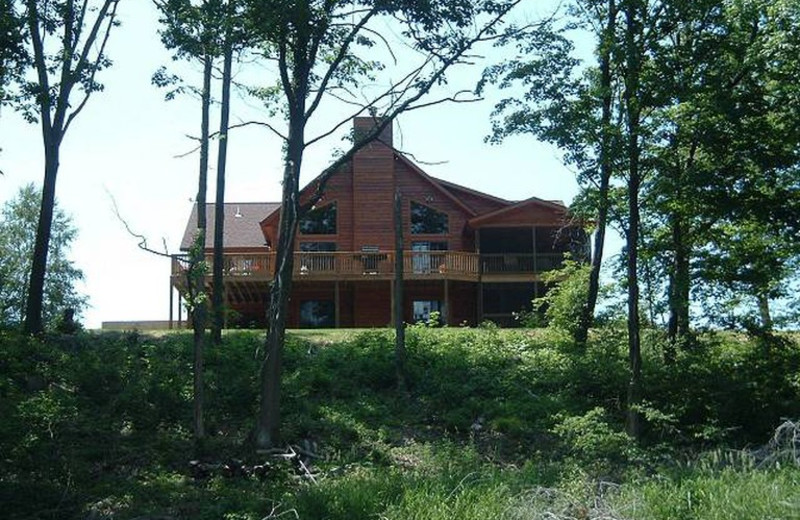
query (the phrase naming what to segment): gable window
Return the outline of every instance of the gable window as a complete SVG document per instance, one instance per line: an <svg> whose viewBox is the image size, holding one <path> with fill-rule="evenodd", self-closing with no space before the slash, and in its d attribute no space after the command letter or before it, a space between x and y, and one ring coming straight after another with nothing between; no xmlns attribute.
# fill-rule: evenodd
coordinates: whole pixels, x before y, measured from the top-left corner
<svg viewBox="0 0 800 520"><path fill-rule="evenodd" d="M325 206L311 210L299 221L299 230L302 235L331 235L337 233L337 210L336 203L334 202Z"/></svg>
<svg viewBox="0 0 800 520"><path fill-rule="evenodd" d="M411 224L411 234L447 234L449 229L447 213L441 212L433 208L412 201L410 206Z"/></svg>

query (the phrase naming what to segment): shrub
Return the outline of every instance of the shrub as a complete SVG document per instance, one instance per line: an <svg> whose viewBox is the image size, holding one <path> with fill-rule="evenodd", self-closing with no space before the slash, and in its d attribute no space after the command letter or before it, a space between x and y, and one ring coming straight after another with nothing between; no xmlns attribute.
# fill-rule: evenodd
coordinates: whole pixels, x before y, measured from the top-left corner
<svg viewBox="0 0 800 520"><path fill-rule="evenodd" d="M532 303L532 311L520 314L518 318L524 326L531 327L541 326L544 316L544 324L565 331L571 335L575 334L579 325L582 310L586 305L588 294L589 277L591 269L589 265L579 263L567 257L560 269L547 272L543 274L543 281L548 284L548 289L544 296L534 299Z"/></svg>

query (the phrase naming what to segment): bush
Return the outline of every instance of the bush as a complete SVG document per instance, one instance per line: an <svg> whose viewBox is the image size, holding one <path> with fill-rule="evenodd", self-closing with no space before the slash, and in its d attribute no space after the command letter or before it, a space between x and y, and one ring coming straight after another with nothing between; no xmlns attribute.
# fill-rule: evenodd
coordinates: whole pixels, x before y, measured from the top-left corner
<svg viewBox="0 0 800 520"><path fill-rule="evenodd" d="M566 258L561 268L543 274L543 280L548 286L548 290L544 296L534 299L532 303L532 312L522 313L517 317L525 327L537 327L543 324L566 332L571 336L575 335L579 325L582 311L586 306L591 266Z"/></svg>

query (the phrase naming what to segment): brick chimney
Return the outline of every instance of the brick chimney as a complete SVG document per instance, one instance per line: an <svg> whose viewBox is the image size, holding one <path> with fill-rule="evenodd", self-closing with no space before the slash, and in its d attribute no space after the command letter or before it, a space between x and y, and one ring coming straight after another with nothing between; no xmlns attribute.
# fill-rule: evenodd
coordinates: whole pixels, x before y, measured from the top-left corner
<svg viewBox="0 0 800 520"><path fill-rule="evenodd" d="M368 116L366 117L358 117L354 118L354 136L357 143L358 137L367 133L381 122L381 118ZM393 123L390 123L381 133L375 142L371 143L368 147L373 147L373 145L383 144L389 147L393 147Z"/></svg>
<svg viewBox="0 0 800 520"><path fill-rule="evenodd" d="M394 152L392 148L392 125L390 124L381 133L378 139L360 149L354 156L352 161L353 175L353 189L354 247L358 250L377 247L382 250L390 250L393 246L392 234L387 234L386 229L393 229L393 201L395 186L395 169ZM368 132L376 126L376 119L371 117L354 118L354 134L357 140L360 132Z"/></svg>

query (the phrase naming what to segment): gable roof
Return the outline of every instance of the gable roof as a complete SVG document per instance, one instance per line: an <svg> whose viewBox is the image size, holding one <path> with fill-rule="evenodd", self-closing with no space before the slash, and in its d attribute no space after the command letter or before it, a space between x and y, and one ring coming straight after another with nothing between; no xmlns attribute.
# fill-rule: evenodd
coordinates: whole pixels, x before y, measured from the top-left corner
<svg viewBox="0 0 800 520"><path fill-rule="evenodd" d="M435 181L450 191L463 192L498 204L507 205L513 204L515 202L489 194L448 181L442 179L434 178Z"/></svg>
<svg viewBox="0 0 800 520"><path fill-rule="evenodd" d="M475 209L466 204L463 200L455 195L451 190L446 188L445 184L452 188L459 189L474 195L483 197L506 204L511 204L510 202L466 188L434 178L425 172L418 166L401 152L393 148L392 149L395 159L400 161L409 168L412 172L420 177L428 183L441 194L460 208L470 217L476 216L478 213ZM264 227L271 218L277 218L276 214L280 209L281 204L277 203L270 213L264 215L260 222L260 226ZM317 181L322 176L322 172L300 189L300 198L302 199L306 191L315 186ZM340 174L346 170L343 168L332 174L334 175Z"/></svg>
<svg viewBox="0 0 800 520"><path fill-rule="evenodd" d="M563 203L543 200L536 197L532 197L524 200L485 214L476 216L468 221L468 225L473 229L497 224L512 225L515 221L522 225L529 225L534 222L543 217L550 217L542 220L553 220L553 217L562 219L567 216L567 208Z"/></svg>
<svg viewBox="0 0 800 520"><path fill-rule="evenodd" d="M473 209L474 213L478 215L506 207L514 203L514 202L469 188L452 182L439 179L434 179L441 185L464 203Z"/></svg>
<svg viewBox="0 0 800 520"><path fill-rule="evenodd" d="M265 240L258 222L281 206L279 203L225 203L224 208L225 217L224 224L224 236L223 243L225 248L251 248L266 247ZM186 251L190 249L197 225L197 203L193 208L182 239L180 249ZM215 203L206 203L207 216L206 243L207 248L213 247L213 242L215 222Z"/></svg>
<svg viewBox="0 0 800 520"><path fill-rule="evenodd" d="M394 149L395 157L397 158L409 167L409 169L431 184L434 188L466 212L470 216L476 216L476 211L464 203L464 202L449 191L440 183L440 180L434 178L425 172L412 161L400 152Z"/></svg>

